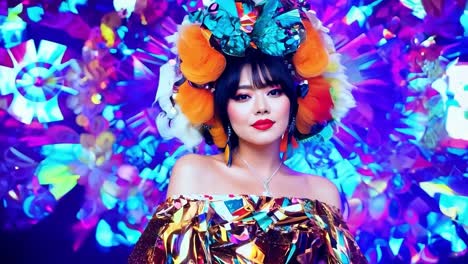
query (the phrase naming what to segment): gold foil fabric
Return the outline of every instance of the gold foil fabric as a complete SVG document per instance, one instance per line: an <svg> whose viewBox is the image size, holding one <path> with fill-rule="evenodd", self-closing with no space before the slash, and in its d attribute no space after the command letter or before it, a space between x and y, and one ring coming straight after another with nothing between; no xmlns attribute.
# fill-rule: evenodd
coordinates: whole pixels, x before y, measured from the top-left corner
<svg viewBox="0 0 468 264"><path fill-rule="evenodd" d="M289 197L273 198L268 196L240 195L195 196L186 196L170 197L159 206L130 256L129 263L173 264L186 263L246 264L267 263L271 264L290 263L367 263L353 237L337 209L319 201L310 199Z"/></svg>

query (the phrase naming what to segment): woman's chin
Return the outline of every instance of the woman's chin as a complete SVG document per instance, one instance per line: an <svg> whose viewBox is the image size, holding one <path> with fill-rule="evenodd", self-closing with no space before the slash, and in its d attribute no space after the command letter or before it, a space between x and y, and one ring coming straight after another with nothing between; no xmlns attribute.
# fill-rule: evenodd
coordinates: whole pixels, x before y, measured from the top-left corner
<svg viewBox="0 0 468 264"><path fill-rule="evenodd" d="M266 146L274 144L281 140L281 136L276 136L259 136L255 138L247 138L243 140L246 143L257 146Z"/></svg>

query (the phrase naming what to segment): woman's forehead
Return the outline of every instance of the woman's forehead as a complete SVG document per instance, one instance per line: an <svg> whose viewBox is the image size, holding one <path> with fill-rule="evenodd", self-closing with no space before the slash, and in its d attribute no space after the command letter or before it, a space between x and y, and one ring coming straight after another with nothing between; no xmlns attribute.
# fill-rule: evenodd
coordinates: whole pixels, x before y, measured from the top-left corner
<svg viewBox="0 0 468 264"><path fill-rule="evenodd" d="M260 65L256 65L257 69L254 71L251 64L245 64L242 68L240 74L239 84L239 88L242 87L248 88L250 85L250 88L260 88L258 89L264 88L268 86L267 83L272 79L269 72L267 68L265 67L262 68ZM266 76L268 80L265 79ZM258 85L261 84L263 85Z"/></svg>

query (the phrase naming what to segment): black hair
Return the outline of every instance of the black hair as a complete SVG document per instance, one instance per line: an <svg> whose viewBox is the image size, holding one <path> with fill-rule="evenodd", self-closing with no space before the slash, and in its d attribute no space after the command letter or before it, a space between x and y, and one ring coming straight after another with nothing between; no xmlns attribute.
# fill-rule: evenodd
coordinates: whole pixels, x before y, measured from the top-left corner
<svg viewBox="0 0 468 264"><path fill-rule="evenodd" d="M269 86L280 85L290 102L290 113L289 120L291 123L292 117L296 116L298 106L297 101L297 92L291 69L288 69L286 58L267 55L253 49L247 51L246 56L240 57L226 56L226 68L215 84L214 100L215 114L221 121L226 135L228 132L227 127L230 126L230 123L227 111L227 106L230 99L234 97L239 87L241 69L246 65L251 65L253 83L254 87L261 88ZM238 138L233 131L230 139L232 149L236 148L238 144Z"/></svg>

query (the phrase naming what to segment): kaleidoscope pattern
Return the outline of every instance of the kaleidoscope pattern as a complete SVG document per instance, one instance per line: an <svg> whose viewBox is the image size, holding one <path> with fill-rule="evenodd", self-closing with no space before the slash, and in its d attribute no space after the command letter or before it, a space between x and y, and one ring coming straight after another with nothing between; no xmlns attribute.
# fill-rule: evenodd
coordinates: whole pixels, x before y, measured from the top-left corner
<svg viewBox="0 0 468 264"><path fill-rule="evenodd" d="M43 123L63 120L63 116L58 104L59 96L62 92L74 95L78 93L74 88L69 87L65 76L68 69L76 60L63 61L67 46L45 40L41 41L37 50L33 39L7 50L10 61L12 67L6 66L4 61L0 68L0 75L4 81L0 86L0 95L13 95L13 99L8 109L9 113L20 121L26 124L30 124L34 118Z"/></svg>
<svg viewBox="0 0 468 264"><path fill-rule="evenodd" d="M76 215L74 251L94 232L98 244L104 247L123 245L131 247L139 237L156 205L164 198L172 167L178 158L188 152L177 140L163 140L154 122L160 110L152 105L156 93L160 66L175 58L174 34L188 12L196 11L207 1L185 0L88 1L84 0L27 0L15 5L0 0L0 183L0 200L7 217L0 219L1 228L18 229L33 225L53 213L55 204L78 185L86 191L84 201ZM358 104L338 126L338 134L325 130L319 139L301 145L286 162L293 169L330 178L341 190L348 203L348 223L367 259L372 263L447 263L468 253L468 166L468 14L468 0L441 1L437 0L341 0L337 1L307 0L325 26L329 28L350 80L356 88L353 93ZM197 153L212 154L217 150L203 144L196 149Z"/></svg>

